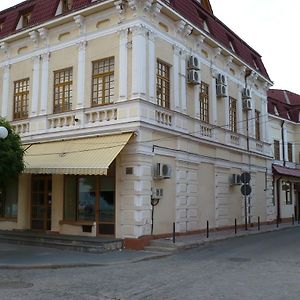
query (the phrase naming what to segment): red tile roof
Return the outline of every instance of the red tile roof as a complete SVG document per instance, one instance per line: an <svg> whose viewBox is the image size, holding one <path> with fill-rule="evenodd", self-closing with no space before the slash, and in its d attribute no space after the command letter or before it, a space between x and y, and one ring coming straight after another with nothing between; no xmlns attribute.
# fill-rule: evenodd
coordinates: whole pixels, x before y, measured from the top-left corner
<svg viewBox="0 0 300 300"><path fill-rule="evenodd" d="M253 68L256 69L255 63L259 69L256 71L270 80L270 78L265 68L260 55L252 48L231 30L215 16L208 11L200 5L198 1L194 0L171 0L166 2L170 2L170 6L188 20L203 30L204 20L208 26L210 32L209 34L216 40L230 51L232 52L230 45L230 41L232 43L236 51L235 54Z"/></svg>
<svg viewBox="0 0 300 300"><path fill-rule="evenodd" d="M279 116L285 119L289 119L288 115L290 116L290 120L294 121L295 122L299 122L300 102L300 95L293 93L289 91L276 89L270 89L268 92L268 112L271 114L276 115L275 110L275 106L276 106Z"/></svg>
<svg viewBox="0 0 300 300"><path fill-rule="evenodd" d="M240 38L224 24L212 14L209 0L205 1L203 7L197 0L164 0L172 8L196 26L204 30L204 20L209 28L209 35L216 40L230 51L231 51L230 42L232 43L236 51L236 55L240 57L245 62L256 70L255 63L258 68L257 72L269 79L270 79L262 61L261 56ZM29 26L40 24L54 18L60 0L27 0L15 6L0 12L0 21L4 21L3 29L0 33L0 39L15 32L17 24L22 13L28 9L32 10L32 15ZM86 6L91 5L97 2L90 2L93 0L73 0L73 4L72 11L81 9ZM100 2L105 0L97 0Z"/></svg>

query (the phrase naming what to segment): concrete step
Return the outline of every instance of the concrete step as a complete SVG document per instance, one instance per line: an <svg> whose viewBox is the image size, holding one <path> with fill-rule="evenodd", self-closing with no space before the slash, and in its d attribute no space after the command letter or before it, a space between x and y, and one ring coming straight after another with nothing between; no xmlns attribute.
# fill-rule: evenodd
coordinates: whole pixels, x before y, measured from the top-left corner
<svg viewBox="0 0 300 300"><path fill-rule="evenodd" d="M118 250L123 248L123 241L118 239L104 240L103 241L95 239L95 241L91 240L92 238L85 239L84 237L68 236L64 236L60 237L56 236L51 236L43 235L45 236L31 234L13 233L0 233L0 241L16 244L29 245L54 248L59 249L76 251L94 253L101 253L109 251Z"/></svg>

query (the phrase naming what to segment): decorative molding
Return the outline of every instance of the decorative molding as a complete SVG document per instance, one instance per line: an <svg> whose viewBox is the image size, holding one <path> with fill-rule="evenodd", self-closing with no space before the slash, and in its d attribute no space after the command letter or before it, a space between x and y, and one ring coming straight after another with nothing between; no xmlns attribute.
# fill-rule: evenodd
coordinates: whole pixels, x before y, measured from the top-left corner
<svg viewBox="0 0 300 300"><path fill-rule="evenodd" d="M80 31L81 35L83 33L84 29L84 24L85 18L81 15L76 15L78 16L74 16L73 18L75 22L75 23Z"/></svg>
<svg viewBox="0 0 300 300"><path fill-rule="evenodd" d="M233 56L228 56L227 58L226 56L225 65L228 69L231 65L233 61Z"/></svg>
<svg viewBox="0 0 300 300"><path fill-rule="evenodd" d="M122 22L125 18L125 3L124 5L123 0L119 0L114 2L115 7L119 15L119 22Z"/></svg>
<svg viewBox="0 0 300 300"><path fill-rule="evenodd" d="M197 49L202 49L204 42L204 41L206 37L203 35L201 35L197 37L195 43Z"/></svg>
<svg viewBox="0 0 300 300"><path fill-rule="evenodd" d="M38 45L38 40L39 36L38 32L34 30L34 31L29 32L29 36L32 42L33 42L36 48Z"/></svg>
<svg viewBox="0 0 300 300"><path fill-rule="evenodd" d="M192 33L193 29L194 28L190 25L186 24L184 28L183 33L184 36L188 36Z"/></svg>
<svg viewBox="0 0 300 300"><path fill-rule="evenodd" d="M176 22L176 26L177 30L178 33L182 33L185 27L186 23L185 21L181 20L180 20Z"/></svg>
<svg viewBox="0 0 300 300"><path fill-rule="evenodd" d="M46 40L48 37L48 29L44 28L42 28L38 29L38 30L40 37L42 40Z"/></svg>
<svg viewBox="0 0 300 300"><path fill-rule="evenodd" d="M6 54L8 54L9 48L9 44L6 42L1 42L0 45L0 49Z"/></svg>
<svg viewBox="0 0 300 300"><path fill-rule="evenodd" d="M41 54L41 58L43 62L49 62L51 55L51 53L50 52L46 52Z"/></svg>
<svg viewBox="0 0 300 300"><path fill-rule="evenodd" d="M159 15L161 10L163 6L159 3L154 3L152 6L152 14L154 18L155 18Z"/></svg>
<svg viewBox="0 0 300 300"><path fill-rule="evenodd" d="M215 60L219 55L220 57L221 53L222 49L219 47L217 47L213 49L213 56Z"/></svg>

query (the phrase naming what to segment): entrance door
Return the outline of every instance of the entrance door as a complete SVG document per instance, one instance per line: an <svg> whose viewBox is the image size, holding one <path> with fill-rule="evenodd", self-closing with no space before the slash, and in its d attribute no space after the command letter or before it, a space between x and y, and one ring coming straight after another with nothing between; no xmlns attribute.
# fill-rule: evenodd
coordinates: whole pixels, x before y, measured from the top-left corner
<svg viewBox="0 0 300 300"><path fill-rule="evenodd" d="M41 231L51 230L51 215L52 193L52 177L48 175L33 175L32 178L31 204L31 229L36 230L43 230Z"/></svg>

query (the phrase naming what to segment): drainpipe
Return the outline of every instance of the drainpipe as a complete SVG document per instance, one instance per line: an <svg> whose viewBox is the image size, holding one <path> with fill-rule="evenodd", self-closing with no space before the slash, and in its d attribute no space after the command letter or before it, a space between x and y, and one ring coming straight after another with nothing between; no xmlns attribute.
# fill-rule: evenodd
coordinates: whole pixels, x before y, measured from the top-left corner
<svg viewBox="0 0 300 300"><path fill-rule="evenodd" d="M282 121L281 126L282 143L282 147L283 159L283 165L286 166L286 162L285 157L286 156L285 151L285 144L284 131L283 127L285 123L285 121Z"/></svg>
<svg viewBox="0 0 300 300"><path fill-rule="evenodd" d="M277 218L280 222L281 219L281 215L280 202L280 181L282 177L281 176L277 179L276 184L276 188L277 204Z"/></svg>

